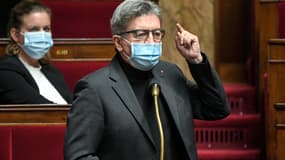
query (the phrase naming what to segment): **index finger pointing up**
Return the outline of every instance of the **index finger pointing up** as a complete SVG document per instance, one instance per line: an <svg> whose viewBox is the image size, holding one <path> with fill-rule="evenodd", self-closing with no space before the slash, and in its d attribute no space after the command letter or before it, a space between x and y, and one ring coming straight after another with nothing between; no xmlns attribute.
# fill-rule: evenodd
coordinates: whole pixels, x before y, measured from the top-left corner
<svg viewBox="0 0 285 160"><path fill-rule="evenodd" d="M177 28L177 31L181 33L182 31L183 33L184 29L179 23L176 24Z"/></svg>

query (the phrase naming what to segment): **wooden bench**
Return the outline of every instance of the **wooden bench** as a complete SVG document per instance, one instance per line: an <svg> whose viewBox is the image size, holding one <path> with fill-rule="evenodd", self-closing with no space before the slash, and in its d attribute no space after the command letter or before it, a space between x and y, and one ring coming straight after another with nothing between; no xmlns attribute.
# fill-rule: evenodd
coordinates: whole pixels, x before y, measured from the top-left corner
<svg viewBox="0 0 285 160"><path fill-rule="evenodd" d="M66 117L67 113L69 110L71 105L67 105L47 104L34 104L36 105L28 104L23 104L21 105L0 105L0 124L5 123L65 123L66 121Z"/></svg>
<svg viewBox="0 0 285 160"><path fill-rule="evenodd" d="M71 105L42 104L26 104L22 105L0 105L0 160L63 160L63 153L64 139L66 127L66 117Z"/></svg>
<svg viewBox="0 0 285 160"><path fill-rule="evenodd" d="M65 124L5 124L0 124L0 159L3 160L63 160L64 137L66 128Z"/></svg>
<svg viewBox="0 0 285 160"><path fill-rule="evenodd" d="M108 65L112 57L114 56L115 50L111 39L102 39L104 38L98 39L55 39L55 43L54 47L50 50L49 55L51 61L53 65L57 67L63 73L68 84L72 91L75 85L78 80L89 73Z"/></svg>

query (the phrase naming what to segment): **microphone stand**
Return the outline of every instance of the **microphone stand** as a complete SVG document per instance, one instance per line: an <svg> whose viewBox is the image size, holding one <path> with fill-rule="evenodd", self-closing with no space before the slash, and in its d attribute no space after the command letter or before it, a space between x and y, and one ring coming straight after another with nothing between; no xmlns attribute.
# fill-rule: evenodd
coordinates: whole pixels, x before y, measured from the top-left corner
<svg viewBox="0 0 285 160"><path fill-rule="evenodd" d="M154 83L152 87L152 95L154 99L155 110L156 114L156 119L158 124L160 136L160 160L164 160L164 136L163 129L160 116L159 112L158 101L158 96L160 91L159 88L158 84Z"/></svg>

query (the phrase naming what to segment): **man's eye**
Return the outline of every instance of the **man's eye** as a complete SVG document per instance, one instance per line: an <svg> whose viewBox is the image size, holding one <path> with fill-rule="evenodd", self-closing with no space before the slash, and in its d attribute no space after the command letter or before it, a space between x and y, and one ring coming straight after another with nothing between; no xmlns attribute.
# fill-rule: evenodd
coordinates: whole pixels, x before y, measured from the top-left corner
<svg viewBox="0 0 285 160"><path fill-rule="evenodd" d="M27 30L30 32L36 32L40 30L37 28L32 28Z"/></svg>
<svg viewBox="0 0 285 160"><path fill-rule="evenodd" d="M157 31L158 32L154 32L153 35L153 36L160 37L161 36L161 32Z"/></svg>
<svg viewBox="0 0 285 160"><path fill-rule="evenodd" d="M147 33L142 31L138 31L136 34L136 37L144 37L148 34Z"/></svg>
<svg viewBox="0 0 285 160"><path fill-rule="evenodd" d="M50 28L49 27L45 27L44 30L44 31L49 32L50 30Z"/></svg>

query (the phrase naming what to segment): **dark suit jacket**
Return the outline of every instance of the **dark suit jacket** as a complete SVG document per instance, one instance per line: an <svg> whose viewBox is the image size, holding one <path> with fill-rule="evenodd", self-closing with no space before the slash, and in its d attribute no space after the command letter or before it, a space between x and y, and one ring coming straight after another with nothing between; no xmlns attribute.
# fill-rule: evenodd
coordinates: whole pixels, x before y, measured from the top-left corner
<svg viewBox="0 0 285 160"><path fill-rule="evenodd" d="M16 56L6 56L0 59L0 76L1 74L0 83L0 104L41 104L52 103L52 102L40 95L38 86L32 76ZM57 69L49 64L43 64L42 67L42 71L48 79L63 97L68 103L71 103L72 95L67 85L61 72Z"/></svg>
<svg viewBox="0 0 285 160"><path fill-rule="evenodd" d="M146 118L137 100L134 92L116 57L115 57L109 66L90 74L79 81L75 89L75 98L71 109L68 115L67 130L65 142L65 160L152 160L155 154L158 150L155 147ZM210 67L205 56L205 63L201 64L190 64L191 73L198 85L192 82L187 80L181 71L176 65L161 61L153 70L154 77L160 86L162 95L166 101L179 133L181 137L190 160L197 160L197 155L194 134L193 118L208 120L214 120L226 117L230 112L222 84L214 70Z"/></svg>

